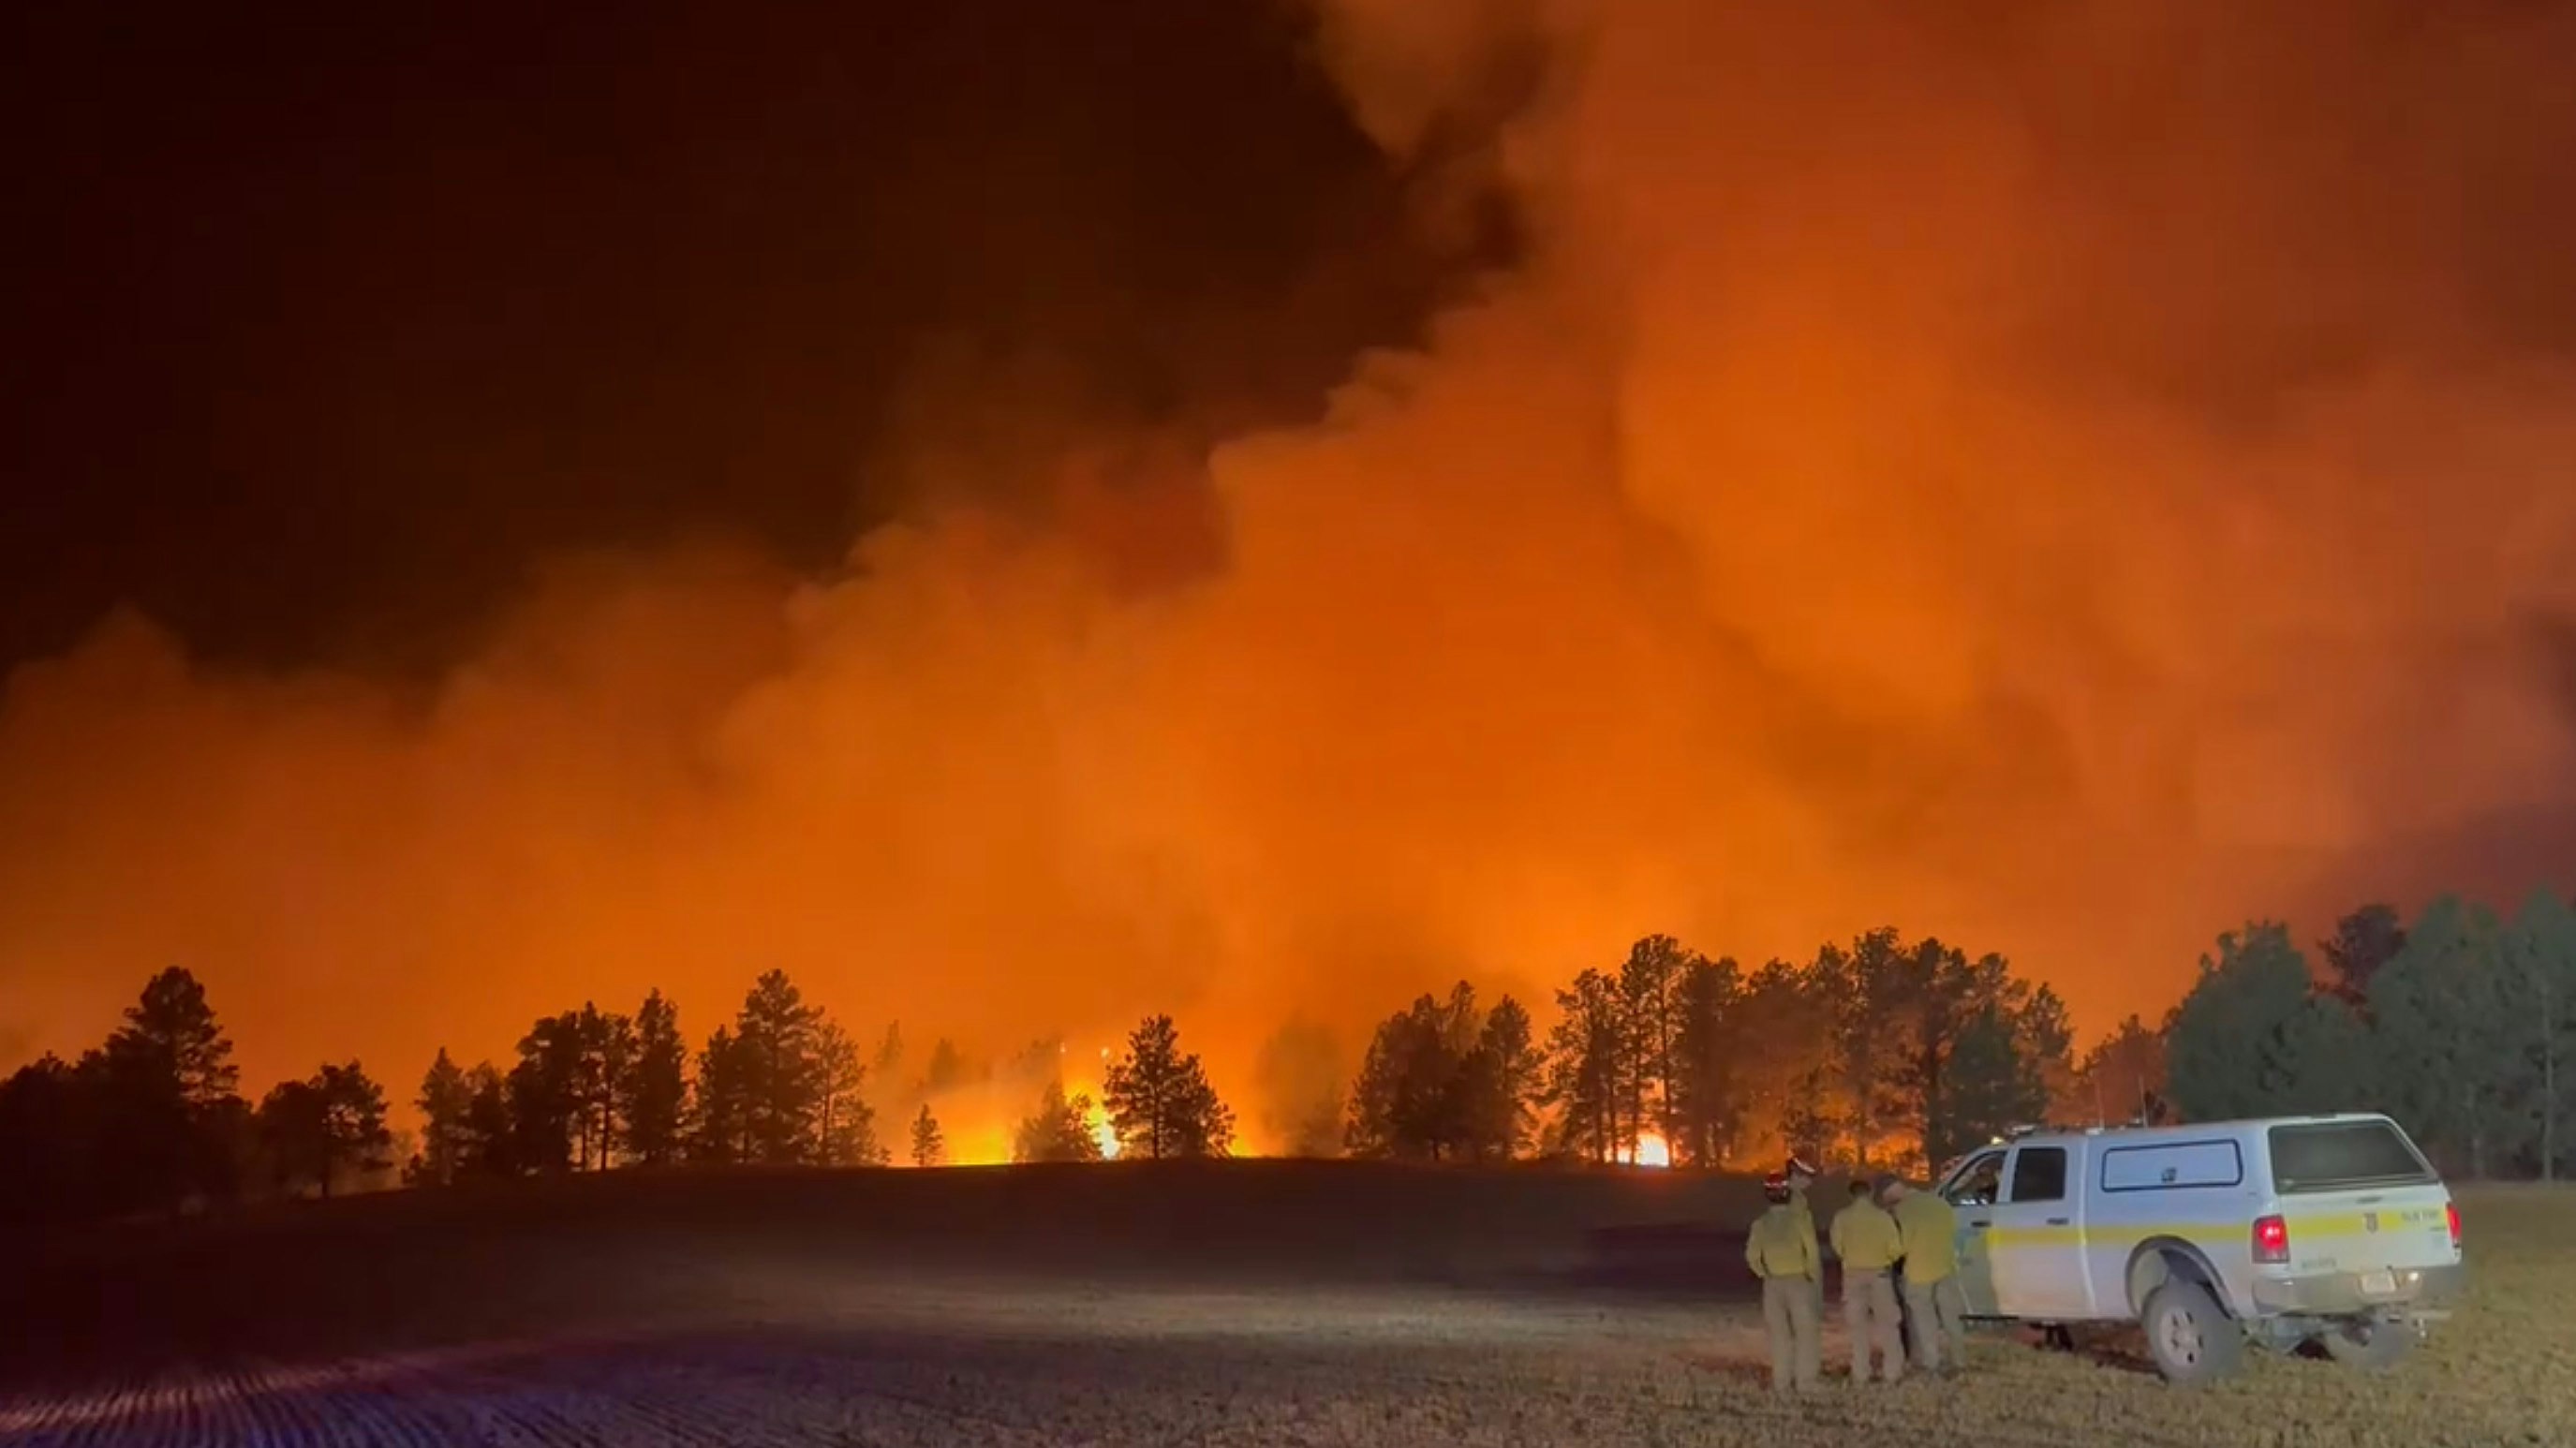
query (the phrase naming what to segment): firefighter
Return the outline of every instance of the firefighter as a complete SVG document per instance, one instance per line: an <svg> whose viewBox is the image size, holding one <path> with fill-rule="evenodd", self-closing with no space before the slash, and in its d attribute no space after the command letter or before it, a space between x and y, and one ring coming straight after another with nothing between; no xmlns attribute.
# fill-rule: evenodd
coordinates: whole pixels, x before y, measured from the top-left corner
<svg viewBox="0 0 2576 1448"><path fill-rule="evenodd" d="M1817 1226L1808 1195L1817 1175L1815 1169L1793 1152L1787 1156L1782 1172L1789 1188L1791 1204L1799 1217L1805 1221L1810 1237L1816 1236ZM1822 1275L1820 1271L1814 1280L1812 1310L1820 1323L1824 1308Z"/></svg>
<svg viewBox="0 0 2576 1448"><path fill-rule="evenodd" d="M1768 1207L1747 1233L1747 1266L1762 1283L1764 1320L1770 1349L1772 1385L1776 1394L1813 1390L1820 1380L1821 1343L1817 1308L1821 1261L1812 1220L1798 1210L1787 1173L1774 1173L1763 1184Z"/></svg>
<svg viewBox="0 0 2576 1448"><path fill-rule="evenodd" d="M1911 1326L1916 1365L1928 1372L1942 1371L1945 1338L1952 1370L1964 1369L1966 1362L1965 1300L1957 1275L1955 1211L1937 1193L1918 1189L1893 1174L1879 1178L1879 1195L1899 1226L1903 1258L1904 1298Z"/></svg>
<svg viewBox="0 0 2576 1448"><path fill-rule="evenodd" d="M1896 1291L1891 1275L1903 1252L1897 1221L1871 1199L1872 1185L1863 1179L1851 1182L1851 1202L1835 1216L1830 1228L1831 1247L1842 1265L1842 1287L1845 1325L1851 1340L1854 1385L1868 1382L1875 1345L1887 1383L1900 1382L1904 1371Z"/></svg>

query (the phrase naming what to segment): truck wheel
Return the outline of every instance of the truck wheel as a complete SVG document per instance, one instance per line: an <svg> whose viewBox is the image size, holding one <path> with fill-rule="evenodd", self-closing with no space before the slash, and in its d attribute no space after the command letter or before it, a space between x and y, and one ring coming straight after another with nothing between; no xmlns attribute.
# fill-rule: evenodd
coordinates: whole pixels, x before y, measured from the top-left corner
<svg viewBox="0 0 2576 1448"><path fill-rule="evenodd" d="M2224 1314L2206 1290L2188 1279L2171 1278L2149 1295L2141 1319L2150 1353L2160 1374L2173 1384L2198 1385L2233 1374L2241 1360L2244 1342L2241 1328Z"/></svg>
<svg viewBox="0 0 2576 1448"><path fill-rule="evenodd" d="M2405 1323L2385 1320L2356 1320L2336 1323L2316 1339L2329 1357L2338 1363L2357 1370L2376 1372L2392 1368L2406 1357L2414 1345L2416 1333Z"/></svg>

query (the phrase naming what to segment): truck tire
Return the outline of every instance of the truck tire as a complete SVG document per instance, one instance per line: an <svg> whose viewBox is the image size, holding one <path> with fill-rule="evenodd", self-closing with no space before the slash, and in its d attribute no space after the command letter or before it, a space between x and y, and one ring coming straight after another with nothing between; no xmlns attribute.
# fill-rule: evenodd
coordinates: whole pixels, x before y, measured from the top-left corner
<svg viewBox="0 0 2576 1448"><path fill-rule="evenodd" d="M2337 1323L2315 1338L2329 1358L2344 1366L2366 1372L2386 1371L2403 1360L2415 1344L2416 1334L2406 1323L2383 1320L2359 1320Z"/></svg>
<svg viewBox="0 0 2576 1448"><path fill-rule="evenodd" d="M2148 1349L2160 1374L2171 1383L2188 1386L2215 1381L2235 1372L2241 1361L2245 1341L2240 1327L2223 1313L2209 1293L2195 1282L2179 1277L2164 1282L2149 1295L2141 1316Z"/></svg>

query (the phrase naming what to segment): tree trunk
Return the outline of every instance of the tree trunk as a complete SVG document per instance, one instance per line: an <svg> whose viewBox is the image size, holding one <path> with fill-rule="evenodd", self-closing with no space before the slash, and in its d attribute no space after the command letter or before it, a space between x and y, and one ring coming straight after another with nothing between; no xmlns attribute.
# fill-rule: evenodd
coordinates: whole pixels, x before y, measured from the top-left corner
<svg viewBox="0 0 2576 1448"><path fill-rule="evenodd" d="M2556 1154L2555 1143L2555 1115L2556 1109L2554 1028L2543 1045L2543 1078L2541 1178L2544 1183L2554 1183Z"/></svg>
<svg viewBox="0 0 2576 1448"><path fill-rule="evenodd" d="M2540 1175L2544 1184L2555 1181L2555 1119L2557 1100L2555 1085L2555 1048L2557 1033L2554 994L2547 972L2548 964L2542 961L2539 965L2541 1006L2541 1049L2543 1073L2542 1132Z"/></svg>

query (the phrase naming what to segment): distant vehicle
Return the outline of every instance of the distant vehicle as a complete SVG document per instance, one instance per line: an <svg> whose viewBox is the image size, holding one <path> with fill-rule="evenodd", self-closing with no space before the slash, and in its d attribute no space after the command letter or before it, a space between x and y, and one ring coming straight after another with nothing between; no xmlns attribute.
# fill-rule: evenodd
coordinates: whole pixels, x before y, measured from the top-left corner
<svg viewBox="0 0 2576 1448"><path fill-rule="evenodd" d="M2396 1123L2380 1115L2346 1114L2163 1127L2032 1131L1963 1156L1937 1188L1959 1210L1960 1279L1971 1318L2014 1320L2053 1330L2088 1323L2137 1322L2159 1371L2171 1382L2194 1383L2223 1377L2238 1367L2247 1344L2283 1351L2314 1341L2338 1362L2381 1369L2402 1358L2464 1284L2459 1212L2439 1176Z"/></svg>

